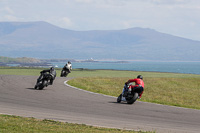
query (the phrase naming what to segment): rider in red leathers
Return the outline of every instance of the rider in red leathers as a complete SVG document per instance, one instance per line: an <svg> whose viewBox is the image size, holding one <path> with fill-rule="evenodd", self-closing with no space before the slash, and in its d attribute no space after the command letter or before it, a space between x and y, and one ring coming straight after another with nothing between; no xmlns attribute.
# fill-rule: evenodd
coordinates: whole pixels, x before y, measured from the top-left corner
<svg viewBox="0 0 200 133"><path fill-rule="evenodd" d="M142 77L142 75L138 75L136 79L130 79L125 83L128 84L132 82L135 82L135 85L130 85L129 87L129 91L131 89L136 91L139 95L139 97L140 99L143 93L144 89L143 75Z"/></svg>

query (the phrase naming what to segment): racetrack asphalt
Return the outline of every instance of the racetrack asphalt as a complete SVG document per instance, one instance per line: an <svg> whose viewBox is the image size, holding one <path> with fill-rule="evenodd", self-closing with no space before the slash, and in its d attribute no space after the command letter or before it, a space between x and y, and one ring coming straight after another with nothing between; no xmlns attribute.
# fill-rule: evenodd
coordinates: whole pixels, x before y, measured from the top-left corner
<svg viewBox="0 0 200 133"><path fill-rule="evenodd" d="M33 89L34 86L38 77L34 76L5 75L0 75L0 113L5 114L21 116L26 117L32 117L40 119L50 119L58 121L90 125L102 127L107 127L125 129L129 129L147 131L154 131L157 133L199 133L200 131L200 110L196 110L162 105L156 104L137 101L132 105L129 105L125 103L116 103L116 97L112 97L99 94L90 93L65 85L64 82L70 78L57 77L52 85L47 87L42 90L37 90Z"/></svg>

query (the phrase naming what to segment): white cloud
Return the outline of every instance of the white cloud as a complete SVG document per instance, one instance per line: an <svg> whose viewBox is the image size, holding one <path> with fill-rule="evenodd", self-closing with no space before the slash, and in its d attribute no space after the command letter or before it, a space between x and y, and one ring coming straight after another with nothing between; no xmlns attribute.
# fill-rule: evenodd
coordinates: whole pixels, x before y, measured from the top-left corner
<svg viewBox="0 0 200 133"><path fill-rule="evenodd" d="M85 3L91 3L95 0L75 0L76 2Z"/></svg>
<svg viewBox="0 0 200 133"><path fill-rule="evenodd" d="M1 10L4 11L9 14L14 14L14 12L10 7L6 7Z"/></svg>
<svg viewBox="0 0 200 133"><path fill-rule="evenodd" d="M151 2L155 4L161 4L166 5L171 4L169 5L180 4L186 4L190 2L192 0L148 0Z"/></svg>
<svg viewBox="0 0 200 133"><path fill-rule="evenodd" d="M64 17L60 20L64 27L69 27L73 26L73 24L70 18L66 17Z"/></svg>
<svg viewBox="0 0 200 133"><path fill-rule="evenodd" d="M6 21L19 21L20 19L14 16L10 15L5 15L4 18Z"/></svg>

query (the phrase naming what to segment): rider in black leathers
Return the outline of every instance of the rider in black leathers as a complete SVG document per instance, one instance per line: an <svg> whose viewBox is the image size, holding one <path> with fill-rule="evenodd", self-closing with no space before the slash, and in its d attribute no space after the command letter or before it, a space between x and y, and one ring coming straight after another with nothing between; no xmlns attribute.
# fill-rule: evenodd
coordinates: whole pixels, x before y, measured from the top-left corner
<svg viewBox="0 0 200 133"><path fill-rule="evenodd" d="M50 76L49 77L49 81L50 79L49 85L52 85L54 80L56 77L56 69L55 71L54 67L49 68L51 69L44 70L39 73L41 74L39 78L38 78L39 80L42 75L43 74L48 72Z"/></svg>

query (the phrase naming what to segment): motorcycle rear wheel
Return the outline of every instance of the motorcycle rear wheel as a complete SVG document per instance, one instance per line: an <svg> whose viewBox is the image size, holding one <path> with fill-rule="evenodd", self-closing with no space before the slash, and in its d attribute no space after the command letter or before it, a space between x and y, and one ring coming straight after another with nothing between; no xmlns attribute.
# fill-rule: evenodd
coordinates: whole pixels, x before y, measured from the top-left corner
<svg viewBox="0 0 200 133"><path fill-rule="evenodd" d="M40 85L39 90L41 90L45 87L43 86L41 86Z"/></svg>
<svg viewBox="0 0 200 133"><path fill-rule="evenodd" d="M132 104L136 101L138 97L138 93L134 93L133 98L129 99L126 99L128 104Z"/></svg>

